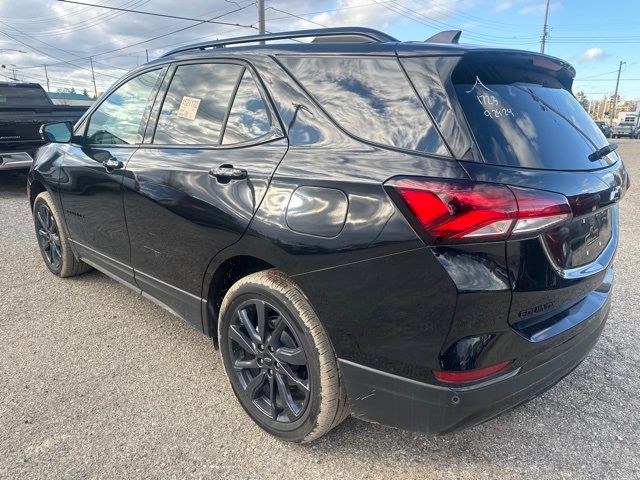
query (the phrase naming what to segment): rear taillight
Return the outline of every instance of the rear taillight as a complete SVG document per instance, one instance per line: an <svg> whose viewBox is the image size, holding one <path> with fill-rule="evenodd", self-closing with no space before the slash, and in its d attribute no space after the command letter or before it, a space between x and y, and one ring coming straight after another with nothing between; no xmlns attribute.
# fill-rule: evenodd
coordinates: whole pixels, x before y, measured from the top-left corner
<svg viewBox="0 0 640 480"><path fill-rule="evenodd" d="M402 208L406 216L434 242L466 242L484 240L497 240L535 236L550 228L569 221L573 216L567 198L560 194L518 187L510 187L505 185L459 180L421 179L405 178L392 181L386 185L393 198Z"/></svg>
<svg viewBox="0 0 640 480"><path fill-rule="evenodd" d="M478 381L490 376L498 373L506 369L511 363L511 361L506 361L487 367L479 369L460 371L454 371L434 370L433 373L435 378L441 382L454 383L462 383Z"/></svg>

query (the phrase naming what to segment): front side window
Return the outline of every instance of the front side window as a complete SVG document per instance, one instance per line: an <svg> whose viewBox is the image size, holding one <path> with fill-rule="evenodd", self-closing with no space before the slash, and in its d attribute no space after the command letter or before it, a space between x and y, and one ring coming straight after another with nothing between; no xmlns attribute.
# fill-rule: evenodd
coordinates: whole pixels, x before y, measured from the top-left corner
<svg viewBox="0 0 640 480"><path fill-rule="evenodd" d="M144 116L153 100L152 95L159 79L162 70L155 70L138 76L126 82L108 96L92 114L89 123L87 131L87 141L91 144L103 144L122 145L137 144L142 142L145 127Z"/></svg>
<svg viewBox="0 0 640 480"><path fill-rule="evenodd" d="M431 119L413 90L396 59L391 58L307 57L289 57L282 60L299 81L342 128L356 136L369 141L399 148L448 156L448 151Z"/></svg>
<svg viewBox="0 0 640 480"><path fill-rule="evenodd" d="M158 121L153 143L168 145L184 144L201 145L218 145L231 98L244 70L242 65L218 63L220 64L191 64L179 66L176 70L166 95Z"/></svg>
<svg viewBox="0 0 640 480"><path fill-rule="evenodd" d="M232 144L250 141L268 134L271 126L268 111L255 82L249 70L245 70L241 81L238 87L229 115L223 136L222 144Z"/></svg>

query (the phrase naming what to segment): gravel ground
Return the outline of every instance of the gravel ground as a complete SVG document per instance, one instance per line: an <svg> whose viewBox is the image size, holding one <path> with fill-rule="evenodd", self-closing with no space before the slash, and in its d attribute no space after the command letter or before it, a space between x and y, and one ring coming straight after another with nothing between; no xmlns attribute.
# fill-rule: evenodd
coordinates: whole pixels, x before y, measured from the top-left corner
<svg viewBox="0 0 640 480"><path fill-rule="evenodd" d="M205 336L97 271L74 279L61 280L49 274L39 255L25 193L25 175L5 172L0 177L0 478L134 478L141 477L184 478L347 478L640 478L640 401L637 393L640 388L640 330L638 266L640 227L640 195L637 182L623 202L621 241L617 259L617 280L609 323L597 347L574 373L541 397L486 424L455 434L437 438L386 428L350 419L319 442L305 446L282 444L255 427L241 409L227 385L220 359ZM640 141L621 141L620 151L634 180L640 177Z"/></svg>

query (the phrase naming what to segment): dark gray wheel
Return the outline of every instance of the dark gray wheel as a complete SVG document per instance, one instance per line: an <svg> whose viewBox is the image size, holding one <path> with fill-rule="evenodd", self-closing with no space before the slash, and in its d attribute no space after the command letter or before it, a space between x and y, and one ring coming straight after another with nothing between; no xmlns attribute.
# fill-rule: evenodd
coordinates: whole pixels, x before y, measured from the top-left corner
<svg viewBox="0 0 640 480"><path fill-rule="evenodd" d="M308 442L318 438L339 424L348 414L346 395L340 380L336 358L326 333L306 298L295 284L281 272L270 270L247 276L232 286L222 304L218 328L220 348L226 372L232 387L242 406L257 424L272 435L287 441Z"/></svg>
<svg viewBox="0 0 640 480"><path fill-rule="evenodd" d="M60 216L48 192L42 192L35 198L33 209L34 224L41 253L47 268L53 273L61 277L69 277L90 271L91 267L76 259L72 251Z"/></svg>

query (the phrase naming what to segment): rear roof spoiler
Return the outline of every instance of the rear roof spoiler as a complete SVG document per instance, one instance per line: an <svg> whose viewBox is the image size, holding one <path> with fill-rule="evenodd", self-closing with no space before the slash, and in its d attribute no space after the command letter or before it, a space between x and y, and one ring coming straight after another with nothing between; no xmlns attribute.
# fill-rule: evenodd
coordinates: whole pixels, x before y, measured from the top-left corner
<svg viewBox="0 0 640 480"><path fill-rule="evenodd" d="M454 44L458 44L462 31L458 30L450 30L437 33L425 40L425 43L435 43Z"/></svg>

